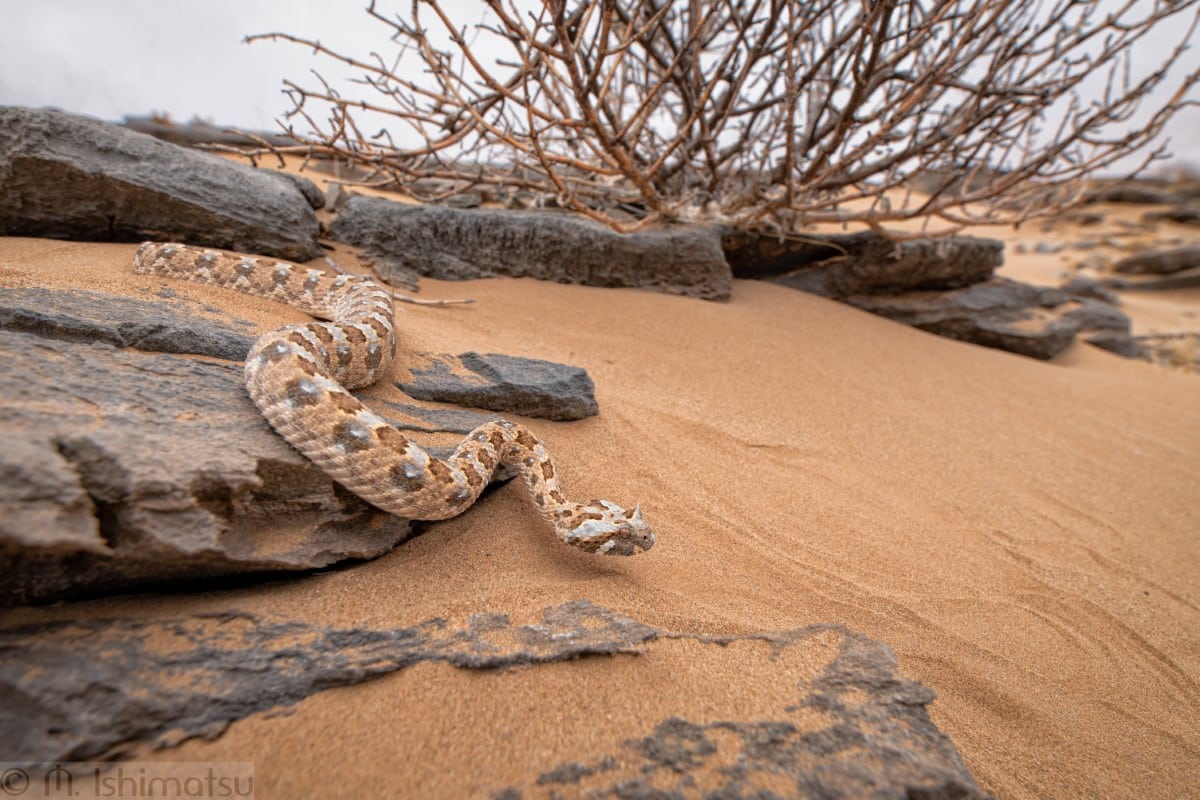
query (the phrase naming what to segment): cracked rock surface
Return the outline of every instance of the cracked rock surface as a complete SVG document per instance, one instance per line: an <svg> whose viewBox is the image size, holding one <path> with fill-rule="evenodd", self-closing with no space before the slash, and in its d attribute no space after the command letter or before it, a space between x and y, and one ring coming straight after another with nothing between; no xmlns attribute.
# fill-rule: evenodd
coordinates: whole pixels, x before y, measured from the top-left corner
<svg viewBox="0 0 1200 800"><path fill-rule="evenodd" d="M621 234L570 214L417 206L379 198L353 197L348 201L329 230L335 240L361 247L388 281L411 285L419 275L446 280L461 280L502 275L535 278L595 286L646 288L705 299L729 299L731 282L729 268L722 253L719 233L715 228L694 226Z"/></svg>
<svg viewBox="0 0 1200 800"><path fill-rule="evenodd" d="M461 669L490 670L617 654L644 653L689 638L705 647L704 659L720 659L725 647L737 641L767 642L762 657L778 665L779 678L795 686L793 699L764 718L694 720L682 711L612 745L545 768L522 785L495 786L491 796L509 798L576 796L683 797L706 785L714 797L984 798L951 743L931 722L925 707L934 699L930 689L901 677L888 647L834 624L724 638L664 632L582 599L544 609L539 622L516 626L505 614L487 613L432 619L392 629L334 628L231 611L154 620L110 619L36 624L0 629L0 689L7 701L0 710L0 741L9 759L37 763L118 756L140 742L163 748L194 737L215 738L234 722L256 713L294 704L324 689L359 683L424 662L444 662ZM796 648L823 653L812 676L791 674L780 655Z"/></svg>
<svg viewBox="0 0 1200 800"><path fill-rule="evenodd" d="M0 206L0 234L94 241L136 242L146 239L166 239L303 261L320 256L317 218L301 186L292 181L212 155L191 150L88 117L51 110L0 106L0 181L6 198Z"/></svg>
<svg viewBox="0 0 1200 800"><path fill-rule="evenodd" d="M0 412L0 565L0 605L52 601L177 582L251 573L310 571L345 561L376 558L413 534L408 521L377 511L339 486L275 434L245 394L241 363L255 336L251 325L212 309L166 297L148 301L85 290L0 289L0 396L6 398ZM384 402L379 409L405 430L466 432L495 416L465 409L434 409ZM533 384L548 383L564 369L590 386L586 372L544 362L529 362L522 373ZM505 406L504 396L522 398L527 387L514 382L493 396L497 407L531 413L536 408Z"/></svg>

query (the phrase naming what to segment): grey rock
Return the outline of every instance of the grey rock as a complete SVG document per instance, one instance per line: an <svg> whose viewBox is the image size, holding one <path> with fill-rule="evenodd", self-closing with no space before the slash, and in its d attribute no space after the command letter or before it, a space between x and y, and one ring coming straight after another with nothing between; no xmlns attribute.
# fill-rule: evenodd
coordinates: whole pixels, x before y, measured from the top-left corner
<svg viewBox="0 0 1200 800"><path fill-rule="evenodd" d="M1112 265L1115 272L1128 274L1144 274L1165 275L1200 267L1200 245L1191 245L1172 249L1143 252L1124 257Z"/></svg>
<svg viewBox="0 0 1200 800"><path fill-rule="evenodd" d="M278 437L246 397L241 364L253 340L250 323L219 316L217 310L167 296L158 303L82 290L0 289L0 396L5 398L0 413L0 604L45 602L164 584L262 572L298 572L381 555L412 534L408 522L376 510L344 490ZM482 390L484 396L506 398L519 409L562 419L596 406L587 372L549 363L469 354L480 362L464 375L481 381L490 372L499 381ZM467 432L496 416L472 411L384 403L396 427L412 432ZM228 361L209 362L139 351L198 354ZM427 362L463 364L453 356L429 356ZM469 379L458 390L476 400ZM507 480L513 473L499 470L493 480ZM430 447L443 458L451 447Z"/></svg>
<svg viewBox="0 0 1200 800"><path fill-rule="evenodd" d="M1092 226L1102 224L1105 220L1105 216L1103 213L1082 211L1069 214L1066 218L1068 222L1081 226Z"/></svg>
<svg viewBox="0 0 1200 800"><path fill-rule="evenodd" d="M554 765L516 785L497 787L492 796L509 798L575 796L666 797L690 795L696 786L710 787L709 797L760 797L758 779L769 774L774 797L875 798L984 798L949 739L934 726L925 707L935 699L929 688L901 677L888 647L834 624L730 637L710 637L660 631L582 599L545 609L539 624L516 626L504 614L484 613L390 629L333 628L231 612L158 620L109 619L27 625L0 631L0 744L9 760L37 764L120 756L139 742L162 748L193 737L217 738L234 720L294 704L326 688L355 684L423 662L446 662L463 669L485 669L650 651L674 638L698 642L698 658L719 660L729 644L739 641L763 642L764 670L788 662L777 655L794 648L811 648L819 670L812 676L779 675L796 689L792 701L761 719L692 720L673 715L607 753L590 749L577 759ZM811 727L814 710L823 726Z"/></svg>
<svg viewBox="0 0 1200 800"><path fill-rule="evenodd" d="M1097 332L1086 337L1085 341L1094 346L1126 358L1148 358L1147 348L1128 332L1110 330Z"/></svg>
<svg viewBox="0 0 1200 800"><path fill-rule="evenodd" d="M1069 346L1080 330L1129 330L1129 319L1118 309L1092 299L1074 300L1063 292L994 277L989 281L961 289L938 292L914 292L891 297L862 295L847 298L846 302L868 311L944 336L1042 359L1053 358Z"/></svg>
<svg viewBox="0 0 1200 800"><path fill-rule="evenodd" d="M83 290L55 290L40 288L0 288L0 329L25 332L70 341L89 343L106 343L119 348L136 348L147 351L200 354L227 360L243 360L254 341L251 323L243 320L229 321L201 316L196 305L177 301L148 301Z"/></svg>
<svg viewBox="0 0 1200 800"><path fill-rule="evenodd" d="M1073 296L1098 300L1114 306L1120 304L1117 295L1104 286L1098 279L1082 275L1076 275L1061 285L1060 289L1065 293Z"/></svg>
<svg viewBox="0 0 1200 800"><path fill-rule="evenodd" d="M377 400L375 404L390 411L389 421L398 427L408 430L432 433L447 433L466 434L485 423L500 420L501 416L464 409L429 408L405 403ZM453 355L440 357L446 360L454 360Z"/></svg>
<svg viewBox="0 0 1200 800"><path fill-rule="evenodd" d="M1176 272L1164 277L1150 275L1139 277L1115 277L1105 278L1101 282L1104 286L1115 289L1139 291L1158 291L1200 288L1200 266Z"/></svg>
<svg viewBox="0 0 1200 800"><path fill-rule="evenodd" d="M262 174L268 175L292 185L299 190L310 207L315 210L324 209L326 202L325 195L313 181L303 176L281 171L267 170L261 170Z"/></svg>
<svg viewBox="0 0 1200 800"><path fill-rule="evenodd" d="M244 392L241 362L206 362L173 355L147 353L0 330L0 356L8 368L0 374L0 437L5 443L0 459L5 488L0 494L0 604L43 602L182 581L250 573L311 570L346 560L376 557L411 535L408 523L376 510L341 488L278 437L267 425Z"/></svg>
<svg viewBox="0 0 1200 800"><path fill-rule="evenodd" d="M924 708L935 696L923 685L900 678L888 647L836 625L815 625L805 628L754 635L703 640L714 644L757 638L771 643L771 658L792 647L805 647L818 636L834 634L839 638L839 654L815 679L798 682L798 695L789 706L763 720L725 720L697 722L678 716L665 718L642 738L628 739L620 750L560 764L540 775L532 787L506 787L506 797L548 799L566 795L654 799L693 796L696 785L706 787L705 798L856 798L965 800L988 797L973 781L950 741L933 726ZM795 712L812 708L826 716L826 726L816 730L792 721ZM771 791L762 791L766 775Z"/></svg>
<svg viewBox="0 0 1200 800"><path fill-rule="evenodd" d="M840 298L861 294L892 294L912 290L957 288L986 280L1003 261L1003 243L995 240L970 237L892 242L871 231L843 235L797 234L782 238L753 232L727 231L722 242L735 278L773 278L777 282L829 297Z"/></svg>
<svg viewBox="0 0 1200 800"><path fill-rule="evenodd" d="M409 360L410 377L397 383L404 392L417 399L446 402L552 420L575 420L598 414L599 408L594 393L594 384L585 369L545 361L504 355L468 352L459 355L415 354Z"/></svg>
<svg viewBox="0 0 1200 800"><path fill-rule="evenodd" d="M1085 194L1085 202L1096 203L1145 204L1170 204L1179 201L1179 195L1167 188L1137 181L1128 181L1118 185L1103 187Z"/></svg>
<svg viewBox="0 0 1200 800"><path fill-rule="evenodd" d="M0 234L105 241L137 241L145 239L168 239L304 261L322 255L317 243L318 223L313 210L295 185L262 171L208 154L185 149L115 125L64 112L0 106L0 182L5 200L0 206Z"/></svg>
<svg viewBox="0 0 1200 800"><path fill-rule="evenodd" d="M452 208L465 209L477 208L483 203L484 199L482 195L476 192L468 192L451 195L444 202L445 205Z"/></svg>
<svg viewBox="0 0 1200 800"><path fill-rule="evenodd" d="M324 689L355 684L423 662L445 662L464 669L486 669L569 660L583 656L632 652L657 635L653 629L581 599L544 610L540 625L513 626L505 614L474 614L458 620L435 618L407 627L388 629L335 629L298 622L275 622L250 614L229 612L163 620L106 619L24 626L0 631L0 694L6 698L0 710L0 744L7 760L41 763L119 756L121 746L144 740L162 746L196 737L215 738L232 722L254 713L293 704Z"/></svg>
<svg viewBox="0 0 1200 800"><path fill-rule="evenodd" d="M472 210L402 204L379 198L351 197L329 230L333 239L361 247L387 281L411 285L420 274L450 281L502 275L521 276L597 286L628 286L645 288L706 299L728 299L730 290L730 273L720 249L720 233L713 227L684 227L619 234L592 222L565 213L476 209Z"/></svg>
<svg viewBox="0 0 1200 800"><path fill-rule="evenodd" d="M1062 249L1062 245L1058 243L1042 242L1035 243L1034 251L1035 253L1044 254L1054 254L1060 252Z"/></svg>
<svg viewBox="0 0 1200 800"><path fill-rule="evenodd" d="M1192 227L1200 227L1200 206L1179 206L1171 209L1144 212L1142 218L1145 222L1160 222L1164 221Z"/></svg>

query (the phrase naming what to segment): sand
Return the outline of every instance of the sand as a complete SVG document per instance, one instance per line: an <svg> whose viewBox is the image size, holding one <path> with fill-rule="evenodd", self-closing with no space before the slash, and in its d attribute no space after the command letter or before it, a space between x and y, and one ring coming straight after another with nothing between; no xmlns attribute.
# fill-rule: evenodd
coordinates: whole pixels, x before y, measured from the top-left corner
<svg viewBox="0 0 1200 800"><path fill-rule="evenodd" d="M1182 797L1194 794L1200 756L1200 376L1125 360L1079 343L1052 364L939 338L821 298L763 283L736 281L730 303L711 303L634 290L586 288L512 279L422 285L422 297L475 297L471 307L401 307L402 349L496 351L584 366L595 380L601 415L577 423L530 422L558 458L566 488L576 495L642 503L660 538L654 550L632 559L597 559L556 544L514 484L376 561L311 577L210 593L123 597L5 613L6 622L130 615L153 617L229 609L320 624L394 627L438 616L492 608L528 622L543 607L582 596L669 631L732 634L839 621L893 647L903 673L938 692L930 712L985 789L1003 798ZM263 714L234 724L222 737L138 756L171 760L255 760L259 797L391 797L400 779L408 796L470 796L643 732L672 712L700 722L772 708L781 694L777 672L760 669L762 644L735 644L715 659L689 641L664 641L649 654L486 674L427 663L359 686L318 693L287 714ZM0 284L73 286L147 296L161 281L132 274L133 246L0 239ZM200 286L179 285L180 295L205 299L266 327L304 318L290 309ZM383 387L364 397L392 397Z"/></svg>

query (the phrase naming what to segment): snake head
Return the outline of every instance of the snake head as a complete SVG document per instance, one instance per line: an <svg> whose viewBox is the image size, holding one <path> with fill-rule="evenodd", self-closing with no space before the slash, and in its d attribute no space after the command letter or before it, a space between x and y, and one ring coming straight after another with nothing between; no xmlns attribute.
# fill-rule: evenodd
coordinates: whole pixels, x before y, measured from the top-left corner
<svg viewBox="0 0 1200 800"><path fill-rule="evenodd" d="M650 549L655 544L655 534L642 516L640 505L629 511L608 501L595 500L585 504L579 504L560 518L557 524L560 536L566 543L592 553L628 556Z"/></svg>

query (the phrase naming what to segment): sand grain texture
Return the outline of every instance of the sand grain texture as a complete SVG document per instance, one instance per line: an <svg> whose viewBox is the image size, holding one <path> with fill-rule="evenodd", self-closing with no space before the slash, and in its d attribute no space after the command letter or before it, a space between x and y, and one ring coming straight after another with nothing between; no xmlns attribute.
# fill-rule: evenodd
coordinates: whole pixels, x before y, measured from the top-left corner
<svg viewBox="0 0 1200 800"><path fill-rule="evenodd" d="M373 562L300 580L196 595L124 598L4 613L4 624L112 616L156 617L232 609L315 624L390 627L449 613L536 610L581 596L664 630L730 635L837 622L892 646L903 673L938 692L931 712L983 788L1003 798L1188 797L1200 772L1200 584L1200 503L1200 378L1112 356L1079 343L1052 364L943 339L783 287L736 280L731 303L720 304L636 291L497 280L424 285L424 297L476 297L472 307L405 307L397 320L403 348L445 352L494 351L581 365L595 380L601 415L572 423L532 422L559 462L565 486L572 494L641 502L660 539L654 550L629 560L599 560L557 545L515 485L489 495L473 508ZM468 673L427 663L367 684L315 694L288 715L260 715L235 724L214 742L192 742L144 757L184 760L255 759L262 796L390 796L400 775L411 796L464 796L616 744L674 713L698 722L751 717L785 692L750 642L731 646L719 661L693 651L695 642L678 642L649 654L492 673ZM164 282L131 273L132 246L0 241L0 284L96 288L146 298ZM179 284L175 290L266 326L304 318L299 312L205 287Z"/></svg>

